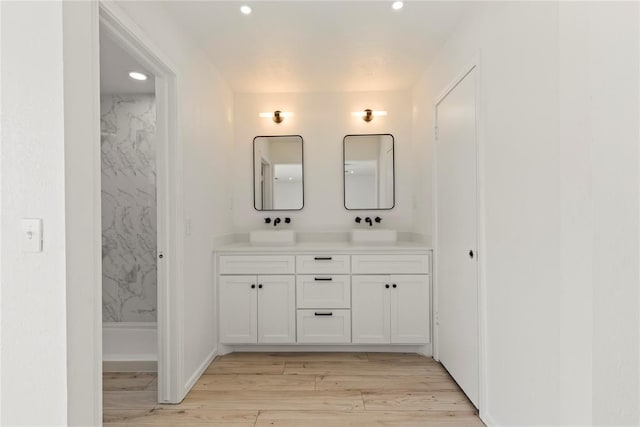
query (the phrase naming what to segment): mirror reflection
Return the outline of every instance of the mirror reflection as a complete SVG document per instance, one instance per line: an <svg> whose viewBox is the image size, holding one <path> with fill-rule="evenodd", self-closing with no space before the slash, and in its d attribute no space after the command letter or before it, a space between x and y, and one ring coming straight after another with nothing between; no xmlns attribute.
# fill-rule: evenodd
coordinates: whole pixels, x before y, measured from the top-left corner
<svg viewBox="0 0 640 427"><path fill-rule="evenodd" d="M395 203L394 162L394 137L390 134L367 134L363 135L346 135L343 140L344 166L344 198L345 208L351 210L363 210L392 209Z"/></svg>
<svg viewBox="0 0 640 427"><path fill-rule="evenodd" d="M254 138L253 164L254 170L254 208L259 211L284 210L301 210L304 204L303 177L303 138L298 135L288 135L286 136L259 136Z"/></svg>

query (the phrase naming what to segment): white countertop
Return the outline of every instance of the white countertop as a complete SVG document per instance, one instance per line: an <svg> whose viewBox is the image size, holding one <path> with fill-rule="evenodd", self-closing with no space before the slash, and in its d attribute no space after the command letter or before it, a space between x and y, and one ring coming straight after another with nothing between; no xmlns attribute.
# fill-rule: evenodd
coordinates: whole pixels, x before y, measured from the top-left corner
<svg viewBox="0 0 640 427"><path fill-rule="evenodd" d="M384 253L395 252L425 252L433 249L429 246L422 243L404 241L400 241L390 244L353 244L349 242L340 241L332 242L310 242L299 242L292 245L253 245L247 242L243 242L224 244L215 248L215 252L222 253L251 253L260 252L299 253L310 252L315 253L324 252L337 253L360 253L364 252L369 253L386 252Z"/></svg>

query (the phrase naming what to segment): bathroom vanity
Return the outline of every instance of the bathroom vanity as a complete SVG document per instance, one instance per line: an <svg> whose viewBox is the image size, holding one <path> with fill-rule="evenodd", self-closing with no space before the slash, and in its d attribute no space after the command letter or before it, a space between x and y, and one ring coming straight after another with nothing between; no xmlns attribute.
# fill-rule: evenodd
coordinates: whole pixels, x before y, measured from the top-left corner
<svg viewBox="0 0 640 427"><path fill-rule="evenodd" d="M431 250L424 244L400 241L388 244L357 244L344 242L304 242L283 246L255 246L248 243L234 243L219 247L216 253L219 341L224 346L230 347L254 345L305 346L321 351L330 345L371 346L424 346L430 343L431 333L430 310L431 302Z"/></svg>
<svg viewBox="0 0 640 427"><path fill-rule="evenodd" d="M362 351L372 348L378 351L412 351L431 353L431 251L428 246L411 239L411 233L404 233L404 239L398 239L397 231L380 229L381 216L355 217L355 230L342 233L297 233L287 227L291 220L286 211L302 210L304 203L304 161L303 138L298 135L256 136L253 141L253 206L258 212L281 211L284 218L264 218L264 228L239 237L238 242L219 246L215 253L219 352L256 349L261 350L328 350L332 345ZM345 210L387 212L395 207L394 137L390 134L345 135L343 142L343 189Z"/></svg>

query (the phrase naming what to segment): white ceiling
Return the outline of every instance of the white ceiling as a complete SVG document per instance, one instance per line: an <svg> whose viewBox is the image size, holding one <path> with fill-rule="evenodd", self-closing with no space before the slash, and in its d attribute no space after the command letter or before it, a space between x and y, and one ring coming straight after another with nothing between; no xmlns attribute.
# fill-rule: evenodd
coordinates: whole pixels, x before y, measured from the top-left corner
<svg viewBox="0 0 640 427"><path fill-rule="evenodd" d="M167 1L163 3L171 16L203 48L210 53L212 60L235 92L292 92L402 90L410 88L423 73L436 52L471 6L471 2L441 1L406 1L403 9L396 11L391 9L391 1ZM242 15L239 10L242 4L249 4L254 11L249 15Z"/></svg>
<svg viewBox="0 0 640 427"><path fill-rule="evenodd" d="M101 24L100 29L100 80L101 94L147 94L155 92L155 87L154 76L143 67L130 55L110 38L108 33ZM145 81L139 81L131 79L128 75L130 71L137 71L146 74L149 78Z"/></svg>

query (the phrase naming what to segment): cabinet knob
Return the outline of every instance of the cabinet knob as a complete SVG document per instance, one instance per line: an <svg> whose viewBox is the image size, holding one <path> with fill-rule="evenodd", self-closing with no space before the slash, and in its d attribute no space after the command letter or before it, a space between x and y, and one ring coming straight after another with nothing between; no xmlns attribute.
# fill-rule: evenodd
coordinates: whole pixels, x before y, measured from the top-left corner
<svg viewBox="0 0 640 427"><path fill-rule="evenodd" d="M474 258L474 254L473 250L470 250L469 252L469 256L472 260Z"/></svg>
<svg viewBox="0 0 640 427"><path fill-rule="evenodd" d="M385 284L385 288L389 289L390 287L390 285L389 284Z"/></svg>
<svg viewBox="0 0 640 427"><path fill-rule="evenodd" d="M251 288L254 289L255 289L256 285L255 284L251 284Z"/></svg>
<svg viewBox="0 0 640 427"><path fill-rule="evenodd" d="M258 286L259 289L262 289L263 287L262 283L261 285L260 283Z"/></svg>
<svg viewBox="0 0 640 427"><path fill-rule="evenodd" d="M393 288L397 288L397 284L393 284L392 286Z"/></svg>

